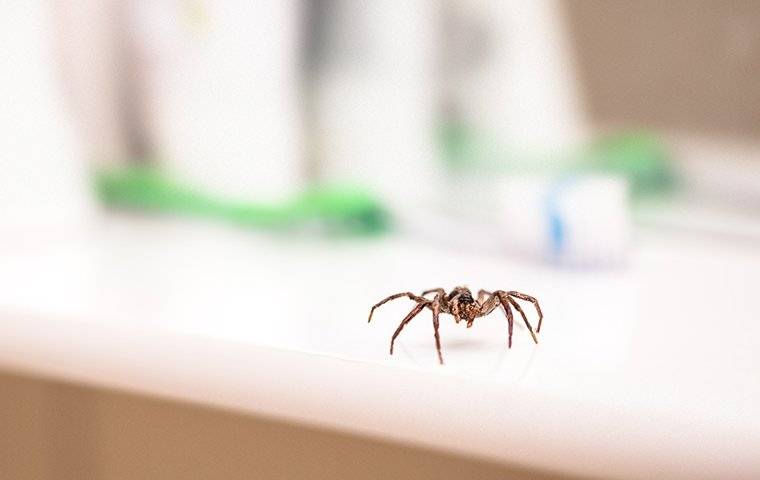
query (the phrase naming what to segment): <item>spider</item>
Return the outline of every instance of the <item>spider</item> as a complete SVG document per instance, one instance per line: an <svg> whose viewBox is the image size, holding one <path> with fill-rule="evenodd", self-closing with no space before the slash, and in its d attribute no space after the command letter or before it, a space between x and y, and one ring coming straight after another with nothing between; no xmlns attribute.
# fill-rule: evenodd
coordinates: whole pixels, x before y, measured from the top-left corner
<svg viewBox="0 0 760 480"><path fill-rule="evenodd" d="M392 356L395 340L405 326L426 307L432 311L434 334L439 362L443 365L439 333L439 313L447 313L452 315L457 323L461 321L466 322L467 329L471 327L475 319L490 314L496 307L501 306L508 323L508 349L512 346L513 321L512 306L520 314L535 343L539 343L535 334L540 332L543 316L537 299L529 295L514 291L507 291L497 290L492 293L484 290L480 290L476 301L468 288L462 286L454 288L448 295L443 288L437 288L424 291L420 296L410 292L403 292L389 296L373 306L369 314L368 323L370 322L375 309L392 300L406 296L417 303L401 322L391 338L390 352ZM527 301L533 304L539 316L537 328L535 333L523 310L515 299ZM435 292L435 297L431 299L425 296Z"/></svg>

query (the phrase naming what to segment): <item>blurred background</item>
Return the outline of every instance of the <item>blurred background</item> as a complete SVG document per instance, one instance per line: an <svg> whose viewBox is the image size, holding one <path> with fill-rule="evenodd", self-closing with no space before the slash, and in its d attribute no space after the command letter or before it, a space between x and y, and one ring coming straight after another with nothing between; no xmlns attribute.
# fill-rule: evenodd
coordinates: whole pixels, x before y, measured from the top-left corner
<svg viewBox="0 0 760 480"><path fill-rule="evenodd" d="M334 1L135 1L12 2L3 17L1 217L2 225L71 225L91 217L94 205L195 218L265 231L410 235L458 248L473 247L557 263L603 266L623 263L630 246L631 226L685 229L691 232L758 237L760 88L755 80L760 68L760 10L754 2L711 3L671 2L497 2L470 0L380 2Z"/></svg>
<svg viewBox="0 0 760 480"><path fill-rule="evenodd" d="M5 0L0 19L0 243L7 269L2 293L11 305L68 315L106 311L113 318L173 319L186 332L226 336L355 356L382 333L364 332L365 305L395 291L469 283L477 290L498 271L521 272L522 285L551 304L565 284L574 284L592 299L604 282L609 305L645 305L628 287L648 239L671 238L675 249L704 244L719 252L760 243L760 2L748 1L395 0ZM285 304L316 323L293 340L294 324L274 306ZM361 317L362 342L339 337L338 322L314 305L347 322ZM286 320L243 327L259 308ZM32 245L46 252L74 241L70 254L16 255ZM73 407L74 417L55 428L75 430L86 414ZM87 456L68 441L61 441L65 457ZM665 270L672 251L655 257ZM77 479L78 466L62 465Z"/></svg>

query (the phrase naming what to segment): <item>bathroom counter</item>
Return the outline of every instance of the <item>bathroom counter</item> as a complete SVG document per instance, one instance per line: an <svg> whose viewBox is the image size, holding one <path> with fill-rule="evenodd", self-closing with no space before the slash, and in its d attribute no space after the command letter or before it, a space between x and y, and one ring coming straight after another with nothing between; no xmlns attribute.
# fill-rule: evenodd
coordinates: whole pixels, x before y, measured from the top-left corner
<svg viewBox="0 0 760 480"><path fill-rule="evenodd" d="M0 241L0 369L180 400L460 454L539 471L605 478L748 478L760 476L760 302L755 301L760 278L760 250L754 244L643 234L627 268L610 271L556 269L478 252L462 253L401 239L313 241L265 237L199 225L121 218L73 231L5 237ZM468 329L443 316L441 334L445 367L437 364L429 312L424 312L401 333L394 356L387 355L390 336L411 305L404 299L383 306L368 326L366 318L370 305L392 292L461 285L519 290L539 297L546 318L536 346L522 325L516 324L513 349L506 349L506 321L498 310ZM535 313L528 304L524 310L535 320Z"/></svg>

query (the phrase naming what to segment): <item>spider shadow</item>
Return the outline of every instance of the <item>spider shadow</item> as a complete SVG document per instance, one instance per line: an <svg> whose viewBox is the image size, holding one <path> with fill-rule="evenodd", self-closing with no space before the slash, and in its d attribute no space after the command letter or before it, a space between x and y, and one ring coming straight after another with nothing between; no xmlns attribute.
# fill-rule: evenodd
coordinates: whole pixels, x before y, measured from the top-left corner
<svg viewBox="0 0 760 480"><path fill-rule="evenodd" d="M446 341L442 342L445 349L455 351L465 351L480 350L491 343L485 340L477 338L454 338Z"/></svg>
<svg viewBox="0 0 760 480"><path fill-rule="evenodd" d="M473 338L455 338L442 341L442 350L444 355L448 352L455 352L464 353L480 351L494 346L488 341L483 339ZM426 350L431 346L426 342L414 343L408 344L404 342L397 342L397 344L410 358L416 355L412 352L417 352ZM434 352L434 344L433 349Z"/></svg>

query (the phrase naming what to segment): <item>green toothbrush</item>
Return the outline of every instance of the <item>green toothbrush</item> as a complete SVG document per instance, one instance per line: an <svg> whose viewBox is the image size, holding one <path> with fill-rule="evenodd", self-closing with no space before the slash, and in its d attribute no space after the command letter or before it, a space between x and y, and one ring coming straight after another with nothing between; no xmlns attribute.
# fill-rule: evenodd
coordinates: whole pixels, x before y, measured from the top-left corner
<svg viewBox="0 0 760 480"><path fill-rule="evenodd" d="M452 121L443 124L440 133L440 142L443 148L442 155L449 169L456 171L475 169L492 173L545 173L562 175L580 173L611 173L621 175L630 181L633 198L637 200L656 198L671 193L677 185L677 176L665 146L655 135L644 132L625 132L605 136L572 151L550 152L533 152L513 151L494 139L459 122Z"/></svg>
<svg viewBox="0 0 760 480"><path fill-rule="evenodd" d="M278 230L287 230L312 227L322 228L330 234L377 234L389 229L389 215L379 202L367 192L357 187L325 186L314 186L289 200L279 204L232 201L176 182L154 167L132 166L125 168L100 169L95 172L95 189L100 199L107 205L222 220L241 226Z"/></svg>

